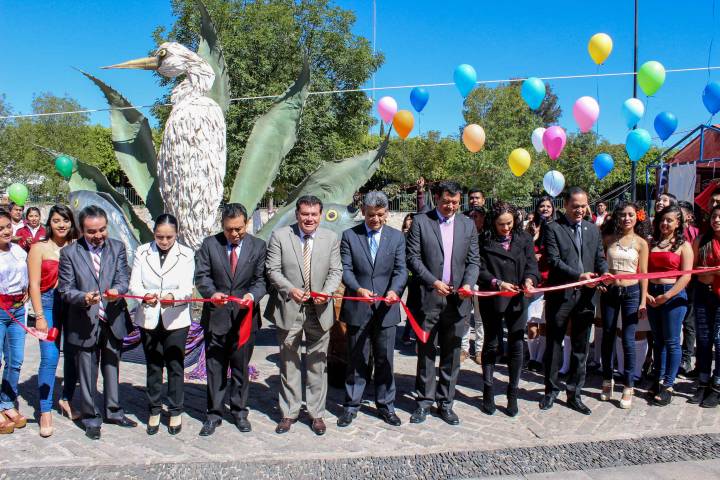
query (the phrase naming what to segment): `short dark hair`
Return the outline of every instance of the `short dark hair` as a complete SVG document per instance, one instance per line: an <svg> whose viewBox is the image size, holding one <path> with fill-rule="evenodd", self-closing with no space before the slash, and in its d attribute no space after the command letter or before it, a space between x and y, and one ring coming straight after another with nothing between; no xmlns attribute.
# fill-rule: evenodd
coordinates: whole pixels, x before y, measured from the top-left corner
<svg viewBox="0 0 720 480"><path fill-rule="evenodd" d="M466 216L470 217L474 214L485 215L487 215L487 211L484 207L474 206L463 212Z"/></svg>
<svg viewBox="0 0 720 480"><path fill-rule="evenodd" d="M40 216L41 216L41 213L39 208L37 207L29 207L25 212L25 218L27 219L30 213L34 211Z"/></svg>
<svg viewBox="0 0 720 480"><path fill-rule="evenodd" d="M587 192L581 188L576 186L572 186L574 187L569 187L565 192L563 196L564 201L567 202L571 199L573 195L582 194L584 194L587 198Z"/></svg>
<svg viewBox="0 0 720 480"><path fill-rule="evenodd" d="M686 209L692 212L694 211L694 209L693 204L687 201L681 200L683 201L678 201L678 206L682 209Z"/></svg>
<svg viewBox="0 0 720 480"><path fill-rule="evenodd" d="M317 197L313 195L303 195L297 199L296 204L296 212L300 211L300 206L303 205L313 206L318 205L320 206L320 211L323 212L323 202Z"/></svg>
<svg viewBox="0 0 720 480"><path fill-rule="evenodd" d="M84 222L86 218L95 217L103 217L107 222L107 215L104 209L96 205L88 205L81 210L78 216L79 226L81 230L84 230Z"/></svg>
<svg viewBox="0 0 720 480"><path fill-rule="evenodd" d="M603 206L604 204L607 208L608 206L607 202L603 201L599 201L598 203L597 201L596 207L602 204Z"/></svg>
<svg viewBox="0 0 720 480"><path fill-rule="evenodd" d="M468 195L470 195L476 193L480 193L482 197L486 197L485 196L482 190L476 187L475 187L468 189Z"/></svg>
<svg viewBox="0 0 720 480"><path fill-rule="evenodd" d="M154 224L153 231L157 230L158 226L168 224L173 226L177 233L178 227L178 222L176 217L171 214L163 213L155 219Z"/></svg>
<svg viewBox="0 0 720 480"><path fill-rule="evenodd" d="M446 191L450 196L454 196L462 193L462 189L460 185L456 182L452 181L443 181L438 184L435 190L434 195L442 196Z"/></svg>
<svg viewBox="0 0 720 480"><path fill-rule="evenodd" d="M235 218L242 216L247 223L248 218L248 214L246 208L242 204L238 203L229 203L224 205L221 216L221 226L225 221L226 219Z"/></svg>
<svg viewBox="0 0 720 480"><path fill-rule="evenodd" d="M17 202L11 201L8 205L8 212L11 211L14 207L18 206L22 208L23 208L23 206L16 203Z"/></svg>

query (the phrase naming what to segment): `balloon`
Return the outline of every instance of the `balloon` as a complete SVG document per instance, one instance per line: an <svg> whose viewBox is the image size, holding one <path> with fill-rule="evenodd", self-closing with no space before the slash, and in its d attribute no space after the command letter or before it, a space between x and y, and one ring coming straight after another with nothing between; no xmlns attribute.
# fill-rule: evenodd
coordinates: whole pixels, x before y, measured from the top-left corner
<svg viewBox="0 0 720 480"><path fill-rule="evenodd" d="M604 63L611 53L613 48L613 42L610 36L604 33L597 33L591 37L588 46L588 52L593 61L598 65L600 65Z"/></svg>
<svg viewBox="0 0 720 480"><path fill-rule="evenodd" d="M397 111L397 103L394 98L389 96L386 96L381 98L378 102L377 107L379 113L382 119L386 124L392 121Z"/></svg>
<svg viewBox="0 0 720 480"><path fill-rule="evenodd" d="M639 121L643 116L645 112L645 107L641 100L634 98L629 98L623 102L622 111L627 127L631 129L636 126Z"/></svg>
<svg viewBox="0 0 720 480"><path fill-rule="evenodd" d="M414 109L418 112L422 111L426 105L429 99L429 92L424 88L416 87L411 90L410 95L410 101Z"/></svg>
<svg viewBox="0 0 720 480"><path fill-rule="evenodd" d="M511 152L508 158L508 163L511 170L514 175L518 177L522 175L526 172L530 165L531 161L531 157L529 153L525 149L521 148L517 148Z"/></svg>
<svg viewBox="0 0 720 480"><path fill-rule="evenodd" d="M675 115L669 112L660 112L655 118L654 122L654 126L655 130L660 138L664 141L668 139L675 131L678 125L678 121Z"/></svg>
<svg viewBox="0 0 720 480"><path fill-rule="evenodd" d="M583 96L576 101L573 107L573 115L580 128L580 131L584 133L590 131L597 120L600 112L600 108L597 102L593 97L587 96Z"/></svg>
<svg viewBox="0 0 720 480"><path fill-rule="evenodd" d="M596 156L593 162L593 168L598 179L601 180L610 173L614 166L614 161L611 155L605 153L601 153Z"/></svg>
<svg viewBox="0 0 720 480"><path fill-rule="evenodd" d="M638 84L647 96L653 96L660 88L664 84L665 78L665 70L663 65L656 61L648 61L641 66L637 74Z"/></svg>
<svg viewBox="0 0 720 480"><path fill-rule="evenodd" d="M532 110L537 110L540 106L546 94L546 88L543 81L535 77L531 77L523 81L521 91L521 95L524 100Z"/></svg>
<svg viewBox="0 0 720 480"><path fill-rule="evenodd" d="M474 153L477 152L483 148L485 141L485 133L482 127L476 124L469 124L464 128L462 136L463 143L469 151Z"/></svg>
<svg viewBox="0 0 720 480"><path fill-rule="evenodd" d="M550 196L555 197L559 195L564 188L565 184L565 179L562 173L555 170L551 170L546 173L543 179L543 186L545 190Z"/></svg>
<svg viewBox="0 0 720 480"><path fill-rule="evenodd" d="M454 81L459 91L464 98L475 88L477 77L476 70L470 65L466 64L462 64L457 66L454 72Z"/></svg>
<svg viewBox="0 0 720 480"><path fill-rule="evenodd" d="M412 130L414 125L414 118L411 112L407 110L399 110L395 115L393 119L393 126L398 134L402 139L406 138Z"/></svg>
<svg viewBox="0 0 720 480"><path fill-rule="evenodd" d="M566 142L566 133L560 126L553 126L548 128L547 128L543 135L542 142L546 152L551 159L556 160L561 154Z"/></svg>
<svg viewBox="0 0 720 480"><path fill-rule="evenodd" d="M644 129L637 129L629 132L626 138L626 150L631 161L636 162L646 154L650 147L651 143L651 135Z"/></svg>
<svg viewBox="0 0 720 480"><path fill-rule="evenodd" d="M534 129L531 136L531 140L534 147L537 153L542 153L544 149L543 142L543 135L546 129L542 127L537 127L539 128Z"/></svg>
<svg viewBox="0 0 720 480"><path fill-rule="evenodd" d="M7 192L10 201L20 206L24 206L29 194L27 187L25 185L18 183L13 183L8 187Z"/></svg>
<svg viewBox="0 0 720 480"><path fill-rule="evenodd" d="M73 169L73 163L72 159L65 155L59 155L55 160L55 167L58 173L67 180L71 177Z"/></svg>
<svg viewBox="0 0 720 480"><path fill-rule="evenodd" d="M707 84L703 92L702 96L702 100L704 105L709 112L713 115L720 111L720 83L713 81Z"/></svg>

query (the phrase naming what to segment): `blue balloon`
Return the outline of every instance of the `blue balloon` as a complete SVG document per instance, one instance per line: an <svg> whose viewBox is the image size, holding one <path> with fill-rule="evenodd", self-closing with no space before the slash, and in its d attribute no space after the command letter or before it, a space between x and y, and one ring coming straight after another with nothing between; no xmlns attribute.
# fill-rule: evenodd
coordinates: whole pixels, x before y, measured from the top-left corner
<svg viewBox="0 0 720 480"><path fill-rule="evenodd" d="M713 115L720 111L720 83L713 81L707 84L703 92L702 96L702 100L704 105L709 112Z"/></svg>
<svg viewBox="0 0 720 480"><path fill-rule="evenodd" d="M410 101L414 109L418 112L422 111L426 105L429 99L429 92L424 88L416 87L411 90L410 95Z"/></svg>
<svg viewBox="0 0 720 480"><path fill-rule="evenodd" d="M678 125L678 121L675 115L669 112L660 112L655 118L654 122L654 126L655 130L660 138L664 141L668 139L675 131Z"/></svg>
<svg viewBox="0 0 720 480"><path fill-rule="evenodd" d="M477 75L475 69L470 65L466 64L462 64L457 66L454 72L454 81L463 98L464 98L475 88L477 80Z"/></svg>
<svg viewBox="0 0 720 480"><path fill-rule="evenodd" d="M614 161L611 155L605 153L601 153L596 156L593 162L593 168L598 179L601 180L611 172L614 167Z"/></svg>
<svg viewBox="0 0 720 480"><path fill-rule="evenodd" d="M631 161L636 162L646 154L651 145L651 135L644 129L637 129L629 132L626 138L626 150Z"/></svg>
<svg viewBox="0 0 720 480"><path fill-rule="evenodd" d="M523 81L521 91L521 95L524 100L532 110L537 110L540 106L546 95L546 87L543 81L535 77L531 77Z"/></svg>
<svg viewBox="0 0 720 480"><path fill-rule="evenodd" d="M645 107L643 103L639 99L635 98L630 98L623 102L622 108L622 112L627 126L630 130L637 125L637 124L643 116L645 111Z"/></svg>

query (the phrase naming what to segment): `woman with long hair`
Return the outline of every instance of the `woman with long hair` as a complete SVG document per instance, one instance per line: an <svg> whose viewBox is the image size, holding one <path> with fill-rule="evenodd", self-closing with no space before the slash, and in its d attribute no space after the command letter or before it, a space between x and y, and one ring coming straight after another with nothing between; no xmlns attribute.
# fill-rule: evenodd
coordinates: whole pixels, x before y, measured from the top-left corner
<svg viewBox="0 0 720 480"><path fill-rule="evenodd" d="M636 362L636 332L639 319L647 315L646 306L647 280L615 280L605 286L605 292L601 294L602 325L603 331L601 346L603 383L600 399L606 401L612 399L614 390L613 373L613 359L615 347L615 334L618 327L618 318L622 311L622 341L624 376L624 386L620 403L621 408L630 408L634 391L634 373ZM641 226L637 218L638 206L633 203L621 203L614 210L604 229L609 235L604 236L606 255L610 274L637 273L646 273L649 247L637 230Z"/></svg>
<svg viewBox="0 0 720 480"><path fill-rule="evenodd" d="M690 275L677 276L650 280L647 297L648 315L654 339L653 354L654 371L656 376L655 382L650 392L653 396L652 400L655 405L664 406L671 403L674 383L681 363L681 351L680 340L682 324L687 308L688 299L685 289L690 280ZM653 241L648 260L648 272L658 272L684 270L690 270L693 265L693 248L684 240L684 222L681 210L675 204L665 207L653 220Z"/></svg>
<svg viewBox="0 0 720 480"><path fill-rule="evenodd" d="M520 291L533 289L538 283L540 278L531 236L522 230L522 224L516 208L503 200L494 203L489 214L487 223L488 227L480 244L480 255L485 266L481 271L478 280L481 290L490 288L505 292L513 292L518 294L512 297L500 296L483 298L479 300L485 336L482 352L483 388L483 402L481 410L491 416L495 411L493 384L494 369L498 353L499 339L504 323L508 331L506 352L508 360L509 381L507 391L507 414L512 417L518 414L518 388L523 360L523 344L526 321L525 310L527 306L527 301Z"/></svg>
<svg viewBox="0 0 720 480"><path fill-rule="evenodd" d="M41 213L38 207L29 207L25 213L25 219L24 226L17 230L16 236L19 237L18 244L20 246L27 252L29 252L31 245L43 239L46 235L46 229L41 224Z"/></svg>

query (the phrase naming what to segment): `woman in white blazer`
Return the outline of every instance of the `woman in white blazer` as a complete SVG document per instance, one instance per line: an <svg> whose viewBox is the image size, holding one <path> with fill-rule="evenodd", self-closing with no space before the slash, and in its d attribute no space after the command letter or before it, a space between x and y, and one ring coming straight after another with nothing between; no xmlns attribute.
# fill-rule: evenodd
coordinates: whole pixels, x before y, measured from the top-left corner
<svg viewBox="0 0 720 480"><path fill-rule="evenodd" d="M190 304L186 302L172 304L168 302L192 298L195 265L193 250L177 242L177 219L172 215L164 214L155 219L154 241L138 247L135 253L129 289L130 294L146 297L135 311L134 322L140 328L147 369L147 392L150 414L147 426L147 433L154 436L159 430L162 401L163 368L167 368L168 385L167 400L170 417L168 432L172 435L179 433L182 427L181 415L183 411L184 391L184 360L186 341L191 321Z"/></svg>

